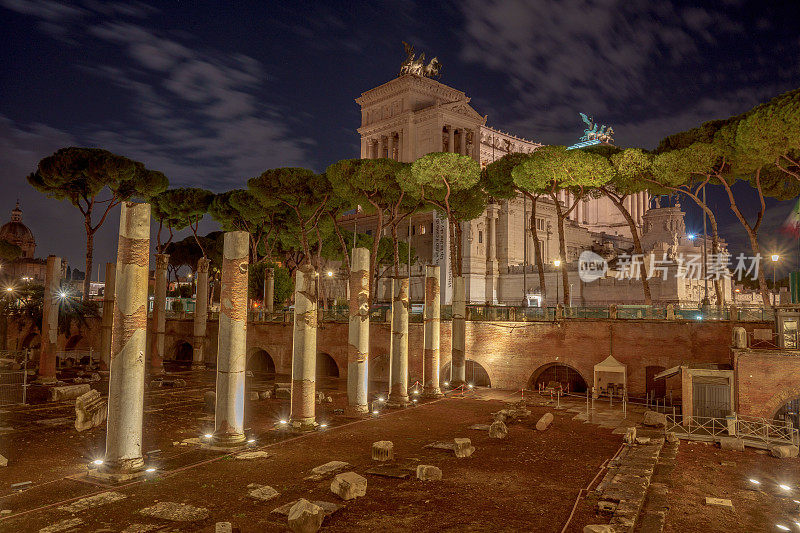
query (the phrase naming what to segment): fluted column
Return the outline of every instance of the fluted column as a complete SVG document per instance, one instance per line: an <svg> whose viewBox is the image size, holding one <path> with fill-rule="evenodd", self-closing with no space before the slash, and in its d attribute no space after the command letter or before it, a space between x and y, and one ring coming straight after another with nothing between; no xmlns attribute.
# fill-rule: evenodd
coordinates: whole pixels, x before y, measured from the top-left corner
<svg viewBox="0 0 800 533"><path fill-rule="evenodd" d="M452 337L451 344L451 376L450 381L452 386L457 386L465 383L465 324L466 304L465 281L462 276L453 276L452 319L451 333Z"/></svg>
<svg viewBox="0 0 800 533"><path fill-rule="evenodd" d="M167 269L169 262L169 254L156 254L155 259L156 263L155 274L154 300L153 304L151 345L150 356L150 368L151 372L156 374L164 372L163 363L165 352L165 329L166 307L167 275Z"/></svg>
<svg viewBox="0 0 800 533"><path fill-rule="evenodd" d="M487 207L486 214L487 220L486 243L486 262L485 285L485 301L490 304L496 302L496 278L498 274L498 266L496 248L496 223L498 216L498 209L495 204L491 204ZM528 222L527 220L523 222L527 239L527 226Z"/></svg>
<svg viewBox="0 0 800 533"><path fill-rule="evenodd" d="M244 414L246 350L246 336L248 291L249 233L242 231L224 233L217 359L215 426L212 442L215 446L232 446L240 444L245 440L243 424Z"/></svg>
<svg viewBox="0 0 800 533"><path fill-rule="evenodd" d="M359 247L353 250L350 277L349 321L348 340L348 382L347 387L349 408L356 413L368 413L368 365L369 343L369 264L370 254L368 249Z"/></svg>
<svg viewBox="0 0 800 533"><path fill-rule="evenodd" d="M296 269L292 368L291 393L291 421L294 428L307 429L313 428L315 421L316 342L317 326L317 284L316 273L313 267L308 264Z"/></svg>
<svg viewBox="0 0 800 533"><path fill-rule="evenodd" d="M206 258L199 258L197 266L196 284L197 282L195 308L193 322L193 355L192 368L197 369L205 369L204 351L206 336L208 308L208 274L210 261Z"/></svg>
<svg viewBox="0 0 800 533"><path fill-rule="evenodd" d="M105 280L103 302L103 309L101 323L102 327L101 332L101 343L100 368L104 370L108 370L110 366L111 352L111 343L113 319L114 296L115 284L115 277L116 263L106 263Z"/></svg>
<svg viewBox="0 0 800 533"><path fill-rule="evenodd" d="M424 396L436 398L442 396L440 387L440 267L436 265L427 265L425 272L424 330L423 372L424 376Z"/></svg>
<svg viewBox="0 0 800 533"><path fill-rule="evenodd" d="M58 329L59 302L61 263L61 258L51 255L47 259L45 278L40 355L38 377L39 382L56 382L56 361Z"/></svg>
<svg viewBox="0 0 800 533"><path fill-rule="evenodd" d="M142 452L143 395L144 389L149 267L150 205L123 201L121 205L119 238L115 280L115 294L111 360L110 368L106 446L104 461L97 473L120 480L139 474L144 467Z"/></svg>
<svg viewBox="0 0 800 533"><path fill-rule="evenodd" d="M389 133L388 142L388 158L391 159L395 159L394 150L395 152L395 139L394 132Z"/></svg>
<svg viewBox="0 0 800 533"><path fill-rule="evenodd" d="M454 136L454 131L455 131L453 126L448 126L448 152L455 153Z"/></svg>
<svg viewBox="0 0 800 533"><path fill-rule="evenodd" d="M264 303L266 313L274 313L274 268L265 268L265 295L264 297L265 301Z"/></svg>
<svg viewBox="0 0 800 533"><path fill-rule="evenodd" d="M390 359L391 368L390 377L390 389L388 403L389 407L403 407L409 404L408 395L408 325L409 303L409 281L407 277L392 277L392 289L393 295L391 311L392 316L391 327L391 336Z"/></svg>

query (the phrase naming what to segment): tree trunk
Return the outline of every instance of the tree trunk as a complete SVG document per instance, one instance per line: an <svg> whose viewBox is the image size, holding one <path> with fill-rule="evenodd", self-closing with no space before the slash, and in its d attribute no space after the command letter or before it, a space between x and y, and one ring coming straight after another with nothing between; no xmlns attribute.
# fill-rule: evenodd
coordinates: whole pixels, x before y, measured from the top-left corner
<svg viewBox="0 0 800 533"><path fill-rule="evenodd" d="M83 292L82 301L85 303L89 301L89 293L93 263L93 248L94 230L91 230L89 225L87 225L87 243L85 267L86 269L85 277L83 283ZM89 217L86 221L90 221Z"/></svg>
<svg viewBox="0 0 800 533"><path fill-rule="evenodd" d="M546 289L544 265L539 243L538 234L538 229L536 226L536 202L539 196L528 195L532 202L532 205L530 219L530 226L534 244L534 259L537 268L542 298L543 303L546 298Z"/></svg>
<svg viewBox="0 0 800 533"><path fill-rule="evenodd" d="M399 244L397 230L397 224L394 222L392 222L391 227L391 233L393 244L393 252L394 274L396 278L400 278L399 265Z"/></svg>
<svg viewBox="0 0 800 533"><path fill-rule="evenodd" d="M561 262L561 271L563 290L563 303L566 308L568 305L570 292L566 258L566 250L564 232L564 223L565 215L563 215L560 204L557 198L553 195L553 197L557 214L557 223L559 242L559 255Z"/></svg>
<svg viewBox="0 0 800 533"><path fill-rule="evenodd" d="M644 254L636 225L634 220L621 201L603 187L601 189L605 196L609 198L623 215L629 226L632 235L634 246L634 253L643 257ZM643 262L642 283L643 293L645 305L652 306L652 299L650 290L646 265Z"/></svg>

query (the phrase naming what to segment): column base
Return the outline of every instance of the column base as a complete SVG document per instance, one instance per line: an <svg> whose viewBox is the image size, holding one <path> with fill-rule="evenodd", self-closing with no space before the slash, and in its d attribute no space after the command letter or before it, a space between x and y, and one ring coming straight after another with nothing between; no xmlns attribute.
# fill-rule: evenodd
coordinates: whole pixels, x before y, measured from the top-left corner
<svg viewBox="0 0 800 533"><path fill-rule="evenodd" d="M145 476L146 474L145 470L141 470L134 472L107 472L95 470L91 470L88 474L89 478L108 484L121 484L139 479Z"/></svg>
<svg viewBox="0 0 800 533"><path fill-rule="evenodd" d="M449 388L454 389L462 386L466 386L466 381L460 380L451 380L449 383Z"/></svg>
<svg viewBox="0 0 800 533"><path fill-rule="evenodd" d="M240 447L246 444L246 438L244 433L223 433L219 434L213 434L207 446L208 450L213 448L226 449Z"/></svg>
<svg viewBox="0 0 800 533"><path fill-rule="evenodd" d="M144 459L140 457L139 458L122 460L118 462L107 462L97 468L88 472L88 477L107 483L114 484L122 483L140 478L146 474Z"/></svg>
<svg viewBox="0 0 800 533"><path fill-rule="evenodd" d="M204 362L192 362L191 366L191 370L206 370L206 366Z"/></svg>
<svg viewBox="0 0 800 533"><path fill-rule="evenodd" d="M290 425L293 430L300 431L312 431L316 428L317 424L314 417L307 418L296 418L290 419Z"/></svg>
<svg viewBox="0 0 800 533"><path fill-rule="evenodd" d="M390 408L404 408L410 406L410 401L408 396L399 396L390 394L386 404Z"/></svg>
<svg viewBox="0 0 800 533"><path fill-rule="evenodd" d="M59 380L56 377L46 376L42 377L36 377L38 378L31 383L46 385L55 383Z"/></svg>
<svg viewBox="0 0 800 533"><path fill-rule="evenodd" d="M345 415L350 416L360 416L369 414L370 410L369 405L365 404L361 404L357 405L348 405L345 409Z"/></svg>
<svg viewBox="0 0 800 533"><path fill-rule="evenodd" d="M426 398L440 398L444 396L443 392L438 388L434 388L436 389L424 389L423 392L423 397Z"/></svg>

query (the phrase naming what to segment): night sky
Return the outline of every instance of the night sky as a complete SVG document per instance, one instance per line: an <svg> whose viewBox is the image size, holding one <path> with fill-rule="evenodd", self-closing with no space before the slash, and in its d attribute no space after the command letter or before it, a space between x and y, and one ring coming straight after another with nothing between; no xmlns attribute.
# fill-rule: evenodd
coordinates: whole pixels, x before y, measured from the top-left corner
<svg viewBox="0 0 800 533"><path fill-rule="evenodd" d="M37 255L58 254L82 270L85 243L81 215L69 204L46 199L24 181L40 159L67 145L100 146L165 172L174 186L199 186L219 191L246 186L246 180L270 167L305 166L320 171L335 160L358 156L359 110L353 99L396 76L403 57L403 39L445 65L440 81L466 92L478 112L489 116L488 125L546 144L572 144L582 133L581 111L615 127L617 145L653 148L662 137L716 118L724 118L800 85L800 1L682 3L642 1L464 1L433 6L430 2L192 2L124 3L92 1L61 3L44 0L0 0L0 185L0 221L7 219L17 197L22 201L24 220L37 235ZM774 231L792 206L787 202L770 208L763 231L765 248L782 247L787 253L797 245ZM721 196L718 201L722 231L734 251L745 248L746 236ZM118 218L111 217L96 238L95 265L114 259ZM702 229L690 211L690 229Z"/></svg>

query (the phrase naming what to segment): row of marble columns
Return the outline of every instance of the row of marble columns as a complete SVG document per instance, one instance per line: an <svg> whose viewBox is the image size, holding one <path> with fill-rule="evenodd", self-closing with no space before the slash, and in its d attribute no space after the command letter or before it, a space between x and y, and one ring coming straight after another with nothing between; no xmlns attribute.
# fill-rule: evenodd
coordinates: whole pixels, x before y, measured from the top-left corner
<svg viewBox="0 0 800 533"><path fill-rule="evenodd" d="M402 159L403 141L403 131L393 131L385 135L381 135L366 139L366 158L372 159L383 158L393 159L399 161Z"/></svg>
<svg viewBox="0 0 800 533"><path fill-rule="evenodd" d="M475 138L475 132L464 128L457 128L451 125L447 125L443 128L442 141L442 146L441 151L445 152L456 153L463 155L471 155L472 148ZM471 132L472 136L472 142L468 142L468 137ZM458 146L456 146L456 139L458 136ZM445 137L447 142L445 147Z"/></svg>
<svg viewBox="0 0 800 533"><path fill-rule="evenodd" d="M150 205L124 202L121 206L118 252L114 273L114 296L105 300L113 307L110 344L110 370L106 450L102 466L92 474L103 479L120 481L141 475L145 467L142 452L142 432L147 324L150 215ZM224 236L216 378L215 428L209 445L217 447L235 447L245 442L244 426L247 300L249 256L249 235L245 232L226 232ZM315 384L318 275L309 264L298 269L296 276L291 393L291 424L297 429L312 429L315 425ZM354 252L350 283L351 289L348 365L348 401L353 412L365 413L368 409L369 283L369 251L358 247ZM408 278L395 279L393 315L391 355L390 404L402 406L408 403ZM440 333L439 266L427 266L426 273L424 343L424 394L433 397L440 396L439 383Z"/></svg>
<svg viewBox="0 0 800 533"><path fill-rule="evenodd" d="M637 225L641 225L643 221L643 217L649 206L650 195L646 192L641 192L627 196L622 203ZM583 224L588 222L585 211L586 204L582 202L568 216L568 220L573 220L579 224ZM560 201L568 208L575 202L575 196L567 191L562 191L557 192L557 199Z"/></svg>

